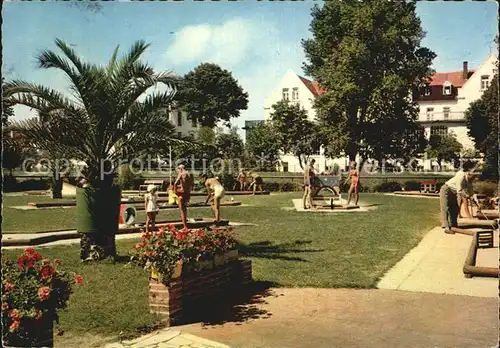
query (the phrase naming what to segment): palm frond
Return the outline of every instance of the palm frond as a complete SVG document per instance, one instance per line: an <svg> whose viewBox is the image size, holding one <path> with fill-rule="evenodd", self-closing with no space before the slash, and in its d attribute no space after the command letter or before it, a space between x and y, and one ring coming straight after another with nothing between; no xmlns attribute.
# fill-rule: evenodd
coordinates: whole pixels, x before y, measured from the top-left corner
<svg viewBox="0 0 500 348"><path fill-rule="evenodd" d="M81 75L85 69L85 65L79 58L74 50L63 41L60 39L56 39L55 41L56 45L66 56L73 64L76 68Z"/></svg>

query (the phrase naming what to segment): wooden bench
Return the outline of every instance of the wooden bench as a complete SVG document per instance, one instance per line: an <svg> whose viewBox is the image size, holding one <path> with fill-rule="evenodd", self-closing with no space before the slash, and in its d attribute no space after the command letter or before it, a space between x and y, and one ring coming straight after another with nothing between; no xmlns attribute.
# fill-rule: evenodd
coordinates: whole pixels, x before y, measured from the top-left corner
<svg viewBox="0 0 500 348"><path fill-rule="evenodd" d="M425 181L421 181L420 184L420 192L428 193L432 193L436 192L436 184L437 184L436 180L429 180Z"/></svg>
<svg viewBox="0 0 500 348"><path fill-rule="evenodd" d="M139 188L139 193L142 193L142 191L147 191L147 187L150 185L154 185L158 187L158 191L162 191L164 189L165 181L166 180L145 180L143 185L140 185Z"/></svg>

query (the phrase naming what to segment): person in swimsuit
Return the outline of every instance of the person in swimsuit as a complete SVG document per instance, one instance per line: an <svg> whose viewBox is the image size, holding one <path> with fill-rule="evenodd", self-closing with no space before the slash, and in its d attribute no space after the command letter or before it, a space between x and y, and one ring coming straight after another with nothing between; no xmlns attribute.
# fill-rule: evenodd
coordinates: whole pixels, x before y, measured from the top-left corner
<svg viewBox="0 0 500 348"><path fill-rule="evenodd" d="M262 178L259 174L251 172L247 173L253 178L253 180L251 184L249 186L249 190L252 189L253 189L253 194L254 196L257 188L258 187L261 193L262 191L263 193L263 182Z"/></svg>
<svg viewBox="0 0 500 348"><path fill-rule="evenodd" d="M157 214L159 210L158 203L158 195L156 192L158 188L154 185L149 185L147 188L148 194L147 192L145 196L145 200L146 222L146 229L145 227L146 234L149 230L149 224L151 224L151 230L154 231L155 229L155 219Z"/></svg>
<svg viewBox="0 0 500 348"><path fill-rule="evenodd" d="M208 180L206 174L200 174L200 179L204 184L207 190L207 198L205 204L212 202L212 208L214 213L215 219L215 223L220 222L220 203L225 194L224 188L219 181L218 178L209 178Z"/></svg>
<svg viewBox="0 0 500 348"><path fill-rule="evenodd" d="M178 166L178 176L174 184L174 190L178 198L178 205L180 210L183 227L187 229L187 205L190 199L192 189L194 185L194 181L192 176L185 168L182 164Z"/></svg>
<svg viewBox="0 0 500 348"><path fill-rule="evenodd" d="M246 187L246 175L244 171L242 169L239 174L238 179L240 186L240 191L245 191Z"/></svg>
<svg viewBox="0 0 500 348"><path fill-rule="evenodd" d="M312 185L314 177L315 174L313 169L314 167L315 160L313 158L308 166L307 164L304 170L304 188L303 205L304 209L308 209L307 204L309 204L309 208L313 208L312 195L313 185Z"/></svg>
<svg viewBox="0 0 500 348"><path fill-rule="evenodd" d="M347 205L349 206L352 196L352 195L354 191L355 199L355 204L357 207L359 198L358 190L359 180L359 174L356 168L357 164L353 161L350 167L349 175L345 182L347 184L348 181L351 180L351 184L348 193L348 200Z"/></svg>

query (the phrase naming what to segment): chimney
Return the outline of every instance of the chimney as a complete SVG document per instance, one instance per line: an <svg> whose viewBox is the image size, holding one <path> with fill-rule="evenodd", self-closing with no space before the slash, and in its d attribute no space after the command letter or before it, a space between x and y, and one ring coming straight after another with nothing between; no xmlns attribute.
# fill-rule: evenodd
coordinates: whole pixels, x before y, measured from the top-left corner
<svg viewBox="0 0 500 348"><path fill-rule="evenodd" d="M462 76L464 81L468 79L468 63L469 62L465 61L463 63L463 74Z"/></svg>

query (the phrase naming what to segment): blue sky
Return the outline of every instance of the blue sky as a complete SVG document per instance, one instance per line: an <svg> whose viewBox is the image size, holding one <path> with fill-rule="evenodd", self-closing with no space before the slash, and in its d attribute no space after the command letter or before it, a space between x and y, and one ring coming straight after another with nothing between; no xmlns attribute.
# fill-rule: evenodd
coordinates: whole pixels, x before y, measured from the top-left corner
<svg viewBox="0 0 500 348"><path fill-rule="evenodd" d="M152 44L144 58L157 70L172 70L182 75L202 62L214 62L229 70L249 94L249 107L234 124L241 127L246 119L263 119L263 103L287 70L291 69L300 74L304 55L299 40L309 37L310 10L315 1L279 2L244 0L236 2L185 2L101 2L102 10L95 13L67 3L57 2L3 2L3 75L8 78L16 78L45 84L64 91L67 85L65 78L52 70L37 69L34 57L42 49L54 49L54 38L60 38L70 44L86 60L102 63L106 63L117 45L126 51L135 40L142 39ZM497 2L418 2L417 11L427 35L423 43L437 54L433 67L438 71L460 70L463 61L468 61L470 70L477 67L484 61L490 52L496 52L493 40L497 32ZM16 118L27 118L31 114L26 108L16 107Z"/></svg>

